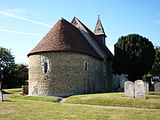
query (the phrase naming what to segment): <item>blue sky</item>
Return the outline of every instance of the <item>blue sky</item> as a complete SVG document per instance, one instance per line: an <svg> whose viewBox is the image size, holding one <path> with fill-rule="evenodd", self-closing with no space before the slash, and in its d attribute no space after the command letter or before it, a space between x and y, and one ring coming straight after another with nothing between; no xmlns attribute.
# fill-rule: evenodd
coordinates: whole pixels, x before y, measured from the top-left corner
<svg viewBox="0 0 160 120"><path fill-rule="evenodd" d="M108 36L106 40L106 44L111 51L113 51L113 46L117 41L119 37L127 35L131 33L136 33L148 38L155 45L160 46L160 6L160 0L1 0L0 3L0 46L10 49L15 58L16 63L22 63L27 64L27 55L35 46L42 38L61 17L65 18L66 20L71 21L74 16L80 19L89 29L93 31L97 20L98 15L100 15L100 18L105 30L107 36Z"/></svg>

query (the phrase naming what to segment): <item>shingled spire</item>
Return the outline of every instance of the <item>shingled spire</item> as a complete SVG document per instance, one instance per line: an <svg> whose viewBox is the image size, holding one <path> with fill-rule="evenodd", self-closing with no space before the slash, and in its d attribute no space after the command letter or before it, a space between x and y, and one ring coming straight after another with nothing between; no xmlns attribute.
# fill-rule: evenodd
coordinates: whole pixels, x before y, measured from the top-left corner
<svg viewBox="0 0 160 120"><path fill-rule="evenodd" d="M100 43L105 45L105 37L107 37L105 34L101 21L99 16L98 14L98 18L94 32L94 33L97 37L97 39L98 39Z"/></svg>

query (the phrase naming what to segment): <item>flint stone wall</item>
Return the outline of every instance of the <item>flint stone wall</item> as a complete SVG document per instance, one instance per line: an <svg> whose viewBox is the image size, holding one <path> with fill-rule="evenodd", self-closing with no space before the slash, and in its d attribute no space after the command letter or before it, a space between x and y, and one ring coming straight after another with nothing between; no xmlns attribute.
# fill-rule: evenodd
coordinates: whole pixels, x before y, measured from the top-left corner
<svg viewBox="0 0 160 120"><path fill-rule="evenodd" d="M106 82L106 71L105 66L103 61L97 59L87 55L75 53L54 52L50 52L46 53L39 53L32 55L29 56L29 95L33 95L54 96L68 96L76 94L89 93L91 93L105 90L107 87L109 83ZM43 61L44 61L47 60L49 64L48 71L47 73L44 73L42 67ZM85 62L87 62L87 67L88 65L87 71L84 67Z"/></svg>

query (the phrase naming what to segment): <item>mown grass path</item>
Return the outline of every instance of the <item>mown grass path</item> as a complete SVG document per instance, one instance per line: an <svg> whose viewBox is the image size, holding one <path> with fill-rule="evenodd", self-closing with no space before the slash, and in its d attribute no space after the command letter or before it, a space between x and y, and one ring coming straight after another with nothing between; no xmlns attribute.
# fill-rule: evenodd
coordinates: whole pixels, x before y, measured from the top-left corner
<svg viewBox="0 0 160 120"><path fill-rule="evenodd" d="M64 103L60 103L62 104L72 106L78 106L85 107L98 108L112 109L123 110L149 110L150 111L151 110L156 111L156 110L160 111L160 109L153 109L143 108L139 108L127 107L113 106L108 106L94 105L82 104L78 104Z"/></svg>
<svg viewBox="0 0 160 120"><path fill-rule="evenodd" d="M7 97L4 102L0 103L0 120L160 120L160 109L158 109L159 108L160 98L159 96L151 96L146 100L141 100L126 98L122 97L122 93L107 93L97 94L83 95L73 96L63 99L60 103L60 98L55 97L51 96L24 96L20 95L21 91L20 89L12 89L10 90L6 90L7 93L8 91ZM147 101L145 104L149 103L145 107L143 103L144 102ZM151 106L150 106L151 102L152 103L157 105ZM127 105L132 107L120 106L121 105ZM135 105L135 102L136 104L138 103L142 105ZM137 106L142 106L141 108L137 108ZM157 109L150 109L152 108L157 108Z"/></svg>

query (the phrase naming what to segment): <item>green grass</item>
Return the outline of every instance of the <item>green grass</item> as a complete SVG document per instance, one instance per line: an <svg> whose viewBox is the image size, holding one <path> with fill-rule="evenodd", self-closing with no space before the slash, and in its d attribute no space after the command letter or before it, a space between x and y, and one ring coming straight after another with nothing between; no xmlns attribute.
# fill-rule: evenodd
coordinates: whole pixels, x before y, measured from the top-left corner
<svg viewBox="0 0 160 120"><path fill-rule="evenodd" d="M87 107L77 106L73 106L61 103L50 102L40 101L29 100L19 99L14 99L13 101L0 103L0 120L145 120L152 120L150 119L158 120L160 119L160 115L159 117L160 111L158 110L155 111L151 110L147 111L141 110L120 110L116 109L98 108Z"/></svg>
<svg viewBox="0 0 160 120"><path fill-rule="evenodd" d="M39 101L54 102L60 101L58 100L61 98L50 96L29 96L21 95L22 91L21 93L22 89L20 88L16 89L5 89L4 91L9 94L7 95L10 97L7 98L8 100L17 99L32 100Z"/></svg>
<svg viewBox="0 0 160 120"><path fill-rule="evenodd" d="M20 93L21 93L20 89L10 89L4 91L9 92L13 94L8 94L8 96L5 101L0 103L0 120L152 120L150 119L159 120L160 118L160 110L145 110L117 109L113 109L102 107L92 107L71 105L64 103L51 102L53 101L51 100L55 101L59 98L54 97L50 97L53 98L41 96L40 97L30 96L21 96ZM75 102L78 100L82 101L86 101L87 99L92 101L94 98L97 99L102 98L96 102L103 103L104 98L110 98L110 99L114 97L115 99L122 98L122 93L109 93L107 94L101 94L83 95L70 97L65 100ZM159 100L159 96L155 96L154 100Z"/></svg>
<svg viewBox="0 0 160 120"><path fill-rule="evenodd" d="M13 99L19 99L30 100L41 101L52 102L56 102L60 99L59 98L50 96L28 96L16 95L12 95L8 98Z"/></svg>
<svg viewBox="0 0 160 120"><path fill-rule="evenodd" d="M2 91L5 91L7 93L11 93L9 94L13 93L17 93L22 91L22 89L20 88L16 88L12 89L6 89Z"/></svg>
<svg viewBox="0 0 160 120"><path fill-rule="evenodd" d="M123 96L123 93L104 93L100 94L92 94L80 95L72 96L66 99L65 101L66 103L83 104L95 105L112 106L116 106L129 107L142 108L159 109L160 109L160 96L156 95L149 95L148 94L147 99L138 99L126 97Z"/></svg>

